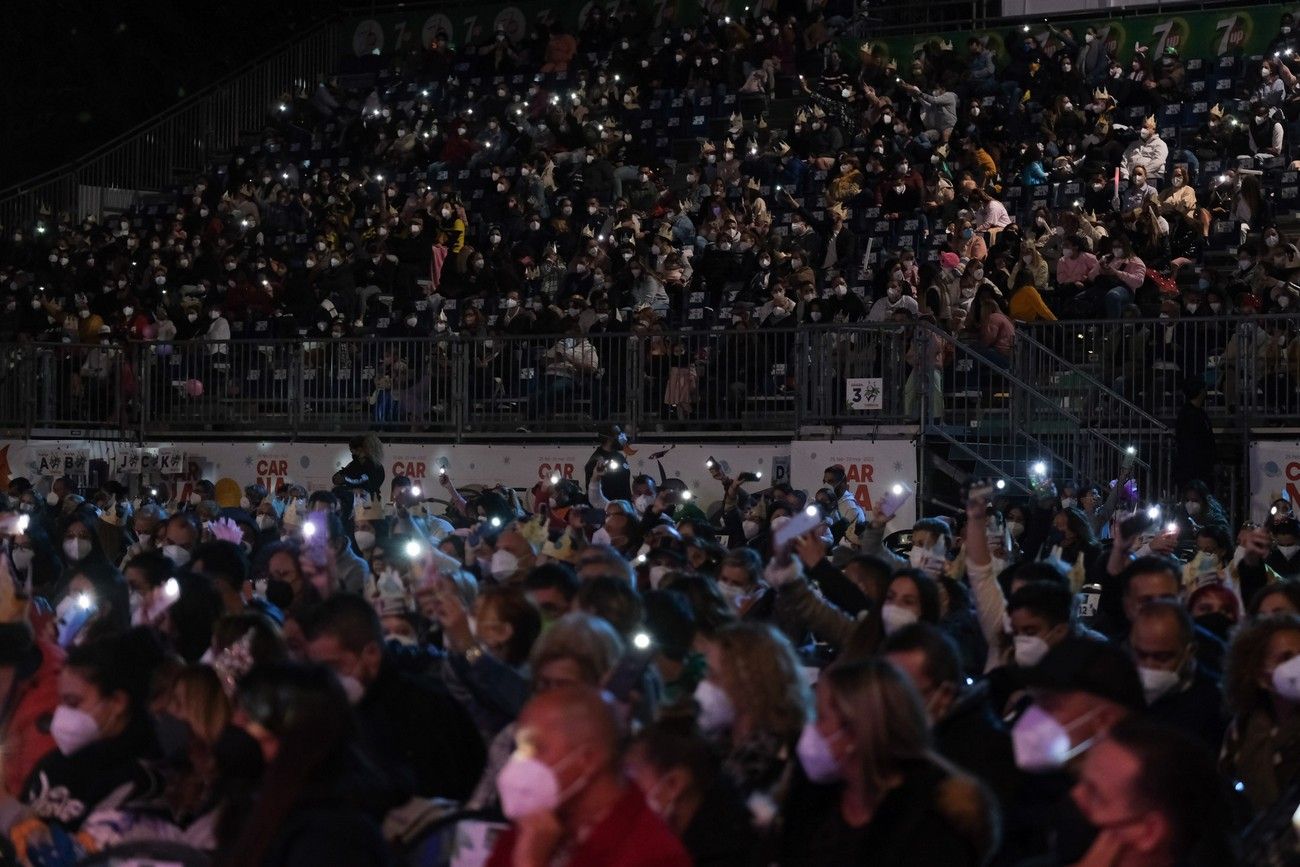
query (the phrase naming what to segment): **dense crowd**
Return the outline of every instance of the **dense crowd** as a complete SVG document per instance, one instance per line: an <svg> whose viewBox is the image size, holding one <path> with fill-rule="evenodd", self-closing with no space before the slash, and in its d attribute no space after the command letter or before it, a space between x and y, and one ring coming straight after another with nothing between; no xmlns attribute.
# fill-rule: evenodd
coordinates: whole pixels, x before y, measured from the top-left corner
<svg viewBox="0 0 1300 867"><path fill-rule="evenodd" d="M1293 310L1300 250L1272 220L1295 199L1291 131L1297 96L1290 16L1261 60L1229 55L1215 62L1141 48L1124 64L1106 34L1045 26L1005 34L1006 61L982 38L960 45L932 38L901 62L872 49L843 50L860 21L836 3L808 15L764 11L687 26L595 10L577 31L538 22L518 43L503 31L477 33L454 49L445 35L351 63L342 74L275 102L260 140L176 190L116 215L47 214L33 225L7 226L0 239L0 341L44 341L35 369L14 349L7 369L39 378L37 419L123 418L180 413L193 398L246 400L279 411L286 401L315 398L380 424L436 423L454 403L528 428L559 413L602 421L635 388L650 412L684 420L729 418L803 386L795 376L828 347L794 347L789 330L815 324L919 321L936 326L878 354L897 361L913 405L925 382L934 382L933 408L965 385L953 373L956 341L996 366L1011 359L1019 323L1086 317L1174 319L1077 348L1070 360L1103 361L1104 384L1149 408L1169 407L1185 379L1221 377L1229 405L1256 374L1275 398L1300 382L1300 345L1288 320L1214 330L1215 319ZM403 338L362 351L331 338ZM158 341L151 351L122 351L140 341ZM856 375L895 375L879 363Z"/></svg>
<svg viewBox="0 0 1300 867"><path fill-rule="evenodd" d="M961 512L889 526L910 492L901 487L864 512L842 466L776 486L714 460L711 492L630 472L619 431L607 431L577 479L554 477L527 490L440 478L437 492L384 474L382 444L360 436L328 491L198 480L182 501L162 478L10 480L0 519L0 718L5 856L20 864L65 864L113 850L239 864L440 864L475 851L490 865L1088 864L1199 865L1297 863L1300 743L1300 525L1289 502L1234 522L1206 484L1215 458L1192 359L1175 503L1142 501L1130 480L1035 480L1028 500L974 482ZM717 354L669 334L726 329L715 345L812 323L922 320L996 364L1008 363L1019 321L1158 314L1187 321L1292 309L1300 251L1273 223L1271 191L1290 166L1296 90L1290 15L1263 59L1231 58L1235 89L1196 113L1198 71L1173 48L1120 65L1098 33L1051 27L1008 34L1005 61L979 38L958 46L932 39L902 63L841 48L853 15L833 3L795 16L768 10L686 27L593 8L577 32L539 23L522 41L486 32L455 50L442 35L275 103L261 141L159 201L104 218L51 214L0 239L0 340L69 344L57 361L70 379L128 399L141 377L121 345L156 340L150 364L180 363L183 393L203 391L191 370L226 371L240 339L286 338L321 353L331 337L410 337L382 352L407 385L453 374L439 341L473 337L475 394L511 389L529 363L495 341L540 339L527 421L551 414L561 396L581 391L598 416L629 331L658 359L665 408L688 405ZM901 360L920 372L951 362L941 340L916 342ZM787 370L763 363L739 394L786 387ZM1117 389L1146 374L1137 354L1114 370ZM719 406L735 410L735 379L718 378Z"/></svg>
<svg viewBox="0 0 1300 867"><path fill-rule="evenodd" d="M503 31L474 33L464 46L407 44L359 70L283 96L270 112L261 140L170 193L119 215L48 214L33 225L7 226L0 246L1 338L78 344L377 335L402 337L568 335L709 328L784 328L799 324L923 317L996 353L1005 351L1012 320L1161 313L1164 299L1186 318L1291 310L1300 251L1273 223L1280 177L1292 160L1296 37L1289 14L1264 58L1184 59L1172 45L1155 56L1143 46L1124 64L1104 34L1047 26L1005 33L1005 60L981 37L961 46L931 38L910 59L844 50L854 16L834 3L799 16L755 9L751 18L648 23L629 7L610 17L595 9L576 32L538 22L517 43Z"/></svg>
<svg viewBox="0 0 1300 867"><path fill-rule="evenodd" d="M489 483L461 486L442 473L437 492L383 474L383 447L373 435L356 438L329 491L198 480L181 502L160 479L10 481L0 526L0 675L3 679L3 828L17 864L70 864L83 854L141 852L163 843L222 864L440 864L477 844L490 864L1168 864L1295 863L1300 672L1300 524L1284 499L1263 522L1234 525L1202 481L1189 481L1175 504L1143 503L1124 473L1107 489L1038 476L1030 499L1009 498L998 484L971 483L965 510L891 532L890 521L911 493L899 485L866 513L852 496L844 466L829 466L803 490L710 461L713 491L630 472L621 431L607 430L576 478L553 477L523 491Z"/></svg>

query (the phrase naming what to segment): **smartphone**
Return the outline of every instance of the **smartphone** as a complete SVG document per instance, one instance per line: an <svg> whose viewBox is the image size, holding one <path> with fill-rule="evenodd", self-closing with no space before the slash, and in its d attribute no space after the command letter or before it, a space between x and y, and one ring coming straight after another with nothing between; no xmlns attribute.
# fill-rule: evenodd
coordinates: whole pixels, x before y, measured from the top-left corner
<svg viewBox="0 0 1300 867"><path fill-rule="evenodd" d="M761 475L753 472L742 472L737 477L737 481L743 483L756 482L760 480Z"/></svg>
<svg viewBox="0 0 1300 867"><path fill-rule="evenodd" d="M891 518L895 516L906 502L910 499L913 492L911 486L903 482L896 482L890 488L880 503L880 507L883 514Z"/></svg>
<svg viewBox="0 0 1300 867"><path fill-rule="evenodd" d="M806 510L801 510L784 523L772 536L772 550L779 550L795 538L823 525L820 514L809 514Z"/></svg>
<svg viewBox="0 0 1300 867"><path fill-rule="evenodd" d="M640 687L645 673L653 658L653 651L647 648L646 650L633 651L625 654L606 682L605 690L620 702L628 702L632 691Z"/></svg>
<svg viewBox="0 0 1300 867"><path fill-rule="evenodd" d="M0 516L0 535L6 535L10 536L21 535L25 533L30 523L30 515L19 513L9 513Z"/></svg>

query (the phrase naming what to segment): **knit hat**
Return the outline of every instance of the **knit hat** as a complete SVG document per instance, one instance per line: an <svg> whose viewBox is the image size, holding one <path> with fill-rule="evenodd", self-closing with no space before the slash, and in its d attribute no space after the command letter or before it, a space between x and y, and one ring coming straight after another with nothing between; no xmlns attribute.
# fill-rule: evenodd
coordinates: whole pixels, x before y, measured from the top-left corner
<svg viewBox="0 0 1300 867"><path fill-rule="evenodd" d="M220 478L215 485L215 499L219 506L226 508L232 508L240 505L241 493L238 483L230 478Z"/></svg>

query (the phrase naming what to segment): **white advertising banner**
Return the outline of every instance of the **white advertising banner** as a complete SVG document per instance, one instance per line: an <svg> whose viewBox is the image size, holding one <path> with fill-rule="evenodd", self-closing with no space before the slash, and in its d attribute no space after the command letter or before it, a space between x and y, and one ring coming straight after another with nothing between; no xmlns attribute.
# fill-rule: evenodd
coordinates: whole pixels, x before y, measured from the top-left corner
<svg viewBox="0 0 1300 867"><path fill-rule="evenodd" d="M241 486L258 481L272 491L286 483L299 483L310 489L329 488L333 473L350 460L346 443L226 442L149 443L142 447L95 441L0 441L0 485L22 475L38 485L65 474L84 482L95 472L108 479L141 474L145 481L167 481L184 497L195 480L231 478ZM910 441L811 441L750 444L679 444L632 442L626 454L633 473L683 480L705 507L721 499L722 489L709 475L707 460L717 460L730 477L746 471L762 473L762 484L749 486L754 490L783 480L810 491L820 486L824 466L844 463L854 497L869 511L883 486L900 481L916 486L915 447ZM399 442L385 444L385 476L406 475L437 498L439 468L444 468L457 484L506 484L524 491L555 474L581 481L596 444L422 444ZM913 521L914 505L909 502L899 514L900 527Z"/></svg>
<svg viewBox="0 0 1300 867"><path fill-rule="evenodd" d="M895 483L904 483L915 490L917 486L916 445L908 440L843 440L821 441L806 440L791 442L791 475L793 485L810 491L821 485L823 472L829 466L842 465L847 473L849 490L868 515L878 500ZM911 527L916 519L915 500L909 497L888 527L891 531Z"/></svg>
<svg viewBox="0 0 1300 867"><path fill-rule="evenodd" d="M1261 440L1250 444L1250 518L1256 521L1267 520L1269 507L1275 499L1284 498L1294 503L1300 500L1300 441Z"/></svg>

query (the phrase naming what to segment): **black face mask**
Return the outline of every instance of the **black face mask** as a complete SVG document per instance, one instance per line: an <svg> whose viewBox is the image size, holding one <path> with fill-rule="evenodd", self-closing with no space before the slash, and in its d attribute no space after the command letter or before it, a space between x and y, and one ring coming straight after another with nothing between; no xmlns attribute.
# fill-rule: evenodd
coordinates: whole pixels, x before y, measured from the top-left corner
<svg viewBox="0 0 1300 867"><path fill-rule="evenodd" d="M222 731L213 746L213 754L220 772L224 777L253 782L261 777L265 769L265 763L260 744L242 728L234 725L227 725Z"/></svg>
<svg viewBox="0 0 1300 867"><path fill-rule="evenodd" d="M1228 642L1229 634L1235 623L1226 615L1220 612L1215 612L1194 618L1195 624L1224 641Z"/></svg>
<svg viewBox="0 0 1300 867"><path fill-rule="evenodd" d="M171 758L184 758L188 752L188 748L192 735L189 725L183 720L170 713L165 712L155 715L155 733L164 757Z"/></svg>

